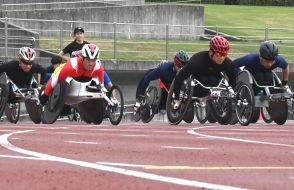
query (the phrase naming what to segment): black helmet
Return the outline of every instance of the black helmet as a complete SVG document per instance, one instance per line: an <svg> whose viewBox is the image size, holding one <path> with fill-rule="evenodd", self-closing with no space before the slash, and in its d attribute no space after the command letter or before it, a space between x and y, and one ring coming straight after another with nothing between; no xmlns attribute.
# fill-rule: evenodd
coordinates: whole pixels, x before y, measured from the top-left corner
<svg viewBox="0 0 294 190"><path fill-rule="evenodd" d="M268 60L275 60L278 54L278 48L276 44L270 41L264 41L266 42L262 42L260 46L260 56L265 59Z"/></svg>
<svg viewBox="0 0 294 190"><path fill-rule="evenodd" d="M182 67L186 64L188 63L189 59L189 57L187 53L182 50L178 51L180 52L177 52L174 58L174 62L177 66Z"/></svg>
<svg viewBox="0 0 294 190"><path fill-rule="evenodd" d="M62 58L59 56L54 55L51 59L51 64L61 64L62 62Z"/></svg>

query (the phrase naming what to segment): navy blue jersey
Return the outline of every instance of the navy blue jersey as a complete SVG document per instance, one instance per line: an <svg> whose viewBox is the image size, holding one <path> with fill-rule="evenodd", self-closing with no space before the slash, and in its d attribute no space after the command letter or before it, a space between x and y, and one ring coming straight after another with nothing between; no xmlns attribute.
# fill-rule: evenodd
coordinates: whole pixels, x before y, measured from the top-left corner
<svg viewBox="0 0 294 190"><path fill-rule="evenodd" d="M153 69L146 73L144 77L137 87L136 97L137 99L140 95L144 95L147 88L150 82L154 80L159 79L166 85L171 84L176 74L176 72L174 69L174 63L170 61L164 61L163 63L159 64L159 66L158 67Z"/></svg>
<svg viewBox="0 0 294 190"><path fill-rule="evenodd" d="M278 55L274 63L271 68L267 69L261 65L259 55L260 55L259 52L254 52L256 53L251 53L239 58L234 60L233 63L236 69L237 68L244 66L244 68L254 74L254 73L267 72L272 70L278 67L284 69L286 69L288 65L288 64L283 57L279 56Z"/></svg>

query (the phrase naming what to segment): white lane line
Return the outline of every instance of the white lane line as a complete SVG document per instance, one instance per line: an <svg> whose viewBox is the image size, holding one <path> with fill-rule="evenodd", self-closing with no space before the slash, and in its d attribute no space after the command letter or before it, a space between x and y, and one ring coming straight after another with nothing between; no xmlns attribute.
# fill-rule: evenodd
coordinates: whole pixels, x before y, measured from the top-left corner
<svg viewBox="0 0 294 190"><path fill-rule="evenodd" d="M294 175L293 177L289 177L289 179L294 180Z"/></svg>
<svg viewBox="0 0 294 190"><path fill-rule="evenodd" d="M294 148L294 145L286 144L276 143L260 141L251 140L245 139L235 138L225 137L209 135L201 134L197 132L196 131L196 130L206 128L212 128L210 127L199 127L197 128L193 128L188 130L187 132L192 135L195 135L203 137L210 137L218 139L234 141L250 143L259 144L269 145L278 146L289 147ZM215 127L214 125L213 127Z"/></svg>
<svg viewBox="0 0 294 190"><path fill-rule="evenodd" d="M218 134L230 134L228 135L232 134L237 135L243 135L248 133L244 133L232 132L223 132Z"/></svg>
<svg viewBox="0 0 294 190"><path fill-rule="evenodd" d="M63 141L67 143L78 144L94 144L92 145L98 144L102 144L97 142L92 142L78 141Z"/></svg>
<svg viewBox="0 0 294 190"><path fill-rule="evenodd" d="M178 149L193 150L205 150L209 148L205 148L193 147L182 147L168 146L161 146L161 148L172 149Z"/></svg>
<svg viewBox="0 0 294 190"><path fill-rule="evenodd" d="M10 158L21 159L36 160L44 160L49 161L47 159L34 157L19 156L7 155L0 155L0 158Z"/></svg>
<svg viewBox="0 0 294 190"><path fill-rule="evenodd" d="M133 134L135 135L127 134L123 134L119 136L128 137L146 137L150 135L142 135L138 134L138 135Z"/></svg>
<svg viewBox="0 0 294 190"><path fill-rule="evenodd" d="M154 133L178 133L180 131L151 131Z"/></svg>
<svg viewBox="0 0 294 190"><path fill-rule="evenodd" d="M110 166L99 165L99 164L82 161L69 159L50 155L32 151L20 148L13 145L7 140L11 135L31 132L35 130L29 130L25 131L19 131L8 134L0 135L0 145L9 150L27 155L36 157L46 159L53 161L69 164L83 167L96 169L98 170L110 172L117 173L125 175L130 176L157 181L175 184L179 185L196 187L217 190L241 190L242 188L235 187L216 184L197 181L178 178L170 177L163 176L150 173L124 169L125 168L118 168Z"/></svg>
<svg viewBox="0 0 294 190"><path fill-rule="evenodd" d="M14 130L7 130L3 129L1 130L0 131L3 132L10 132Z"/></svg>
<svg viewBox="0 0 294 190"><path fill-rule="evenodd" d="M56 134L60 134L71 135L76 135L80 133L68 132L56 132Z"/></svg>

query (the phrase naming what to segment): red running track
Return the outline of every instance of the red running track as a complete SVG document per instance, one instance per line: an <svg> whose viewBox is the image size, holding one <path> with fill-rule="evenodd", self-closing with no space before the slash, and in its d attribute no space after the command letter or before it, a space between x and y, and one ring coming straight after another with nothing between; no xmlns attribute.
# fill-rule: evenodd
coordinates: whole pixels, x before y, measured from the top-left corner
<svg viewBox="0 0 294 190"><path fill-rule="evenodd" d="M19 123L15 125L7 123L0 123L0 190L17 190L21 189L38 190L66 190L117 189L122 190L171 189L274 189L292 190L294 186L294 127L292 121L288 121L286 125L282 126L262 123L246 127L240 126L201 125L197 123L172 126L167 123L153 122L149 124L135 123L124 123L118 126L113 126L105 122L99 126L80 123L59 122L52 125L35 125L29 122Z"/></svg>

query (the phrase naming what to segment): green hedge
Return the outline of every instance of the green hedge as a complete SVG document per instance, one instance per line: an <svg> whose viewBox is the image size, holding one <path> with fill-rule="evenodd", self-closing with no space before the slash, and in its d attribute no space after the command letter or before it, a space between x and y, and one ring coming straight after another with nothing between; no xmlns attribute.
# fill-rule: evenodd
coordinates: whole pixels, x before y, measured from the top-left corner
<svg viewBox="0 0 294 190"><path fill-rule="evenodd" d="M203 0L200 2L210 4L219 4L236 5L251 5L270 6L294 6L294 0ZM160 2L164 3L169 2L176 2L180 0L144 0L147 2Z"/></svg>

